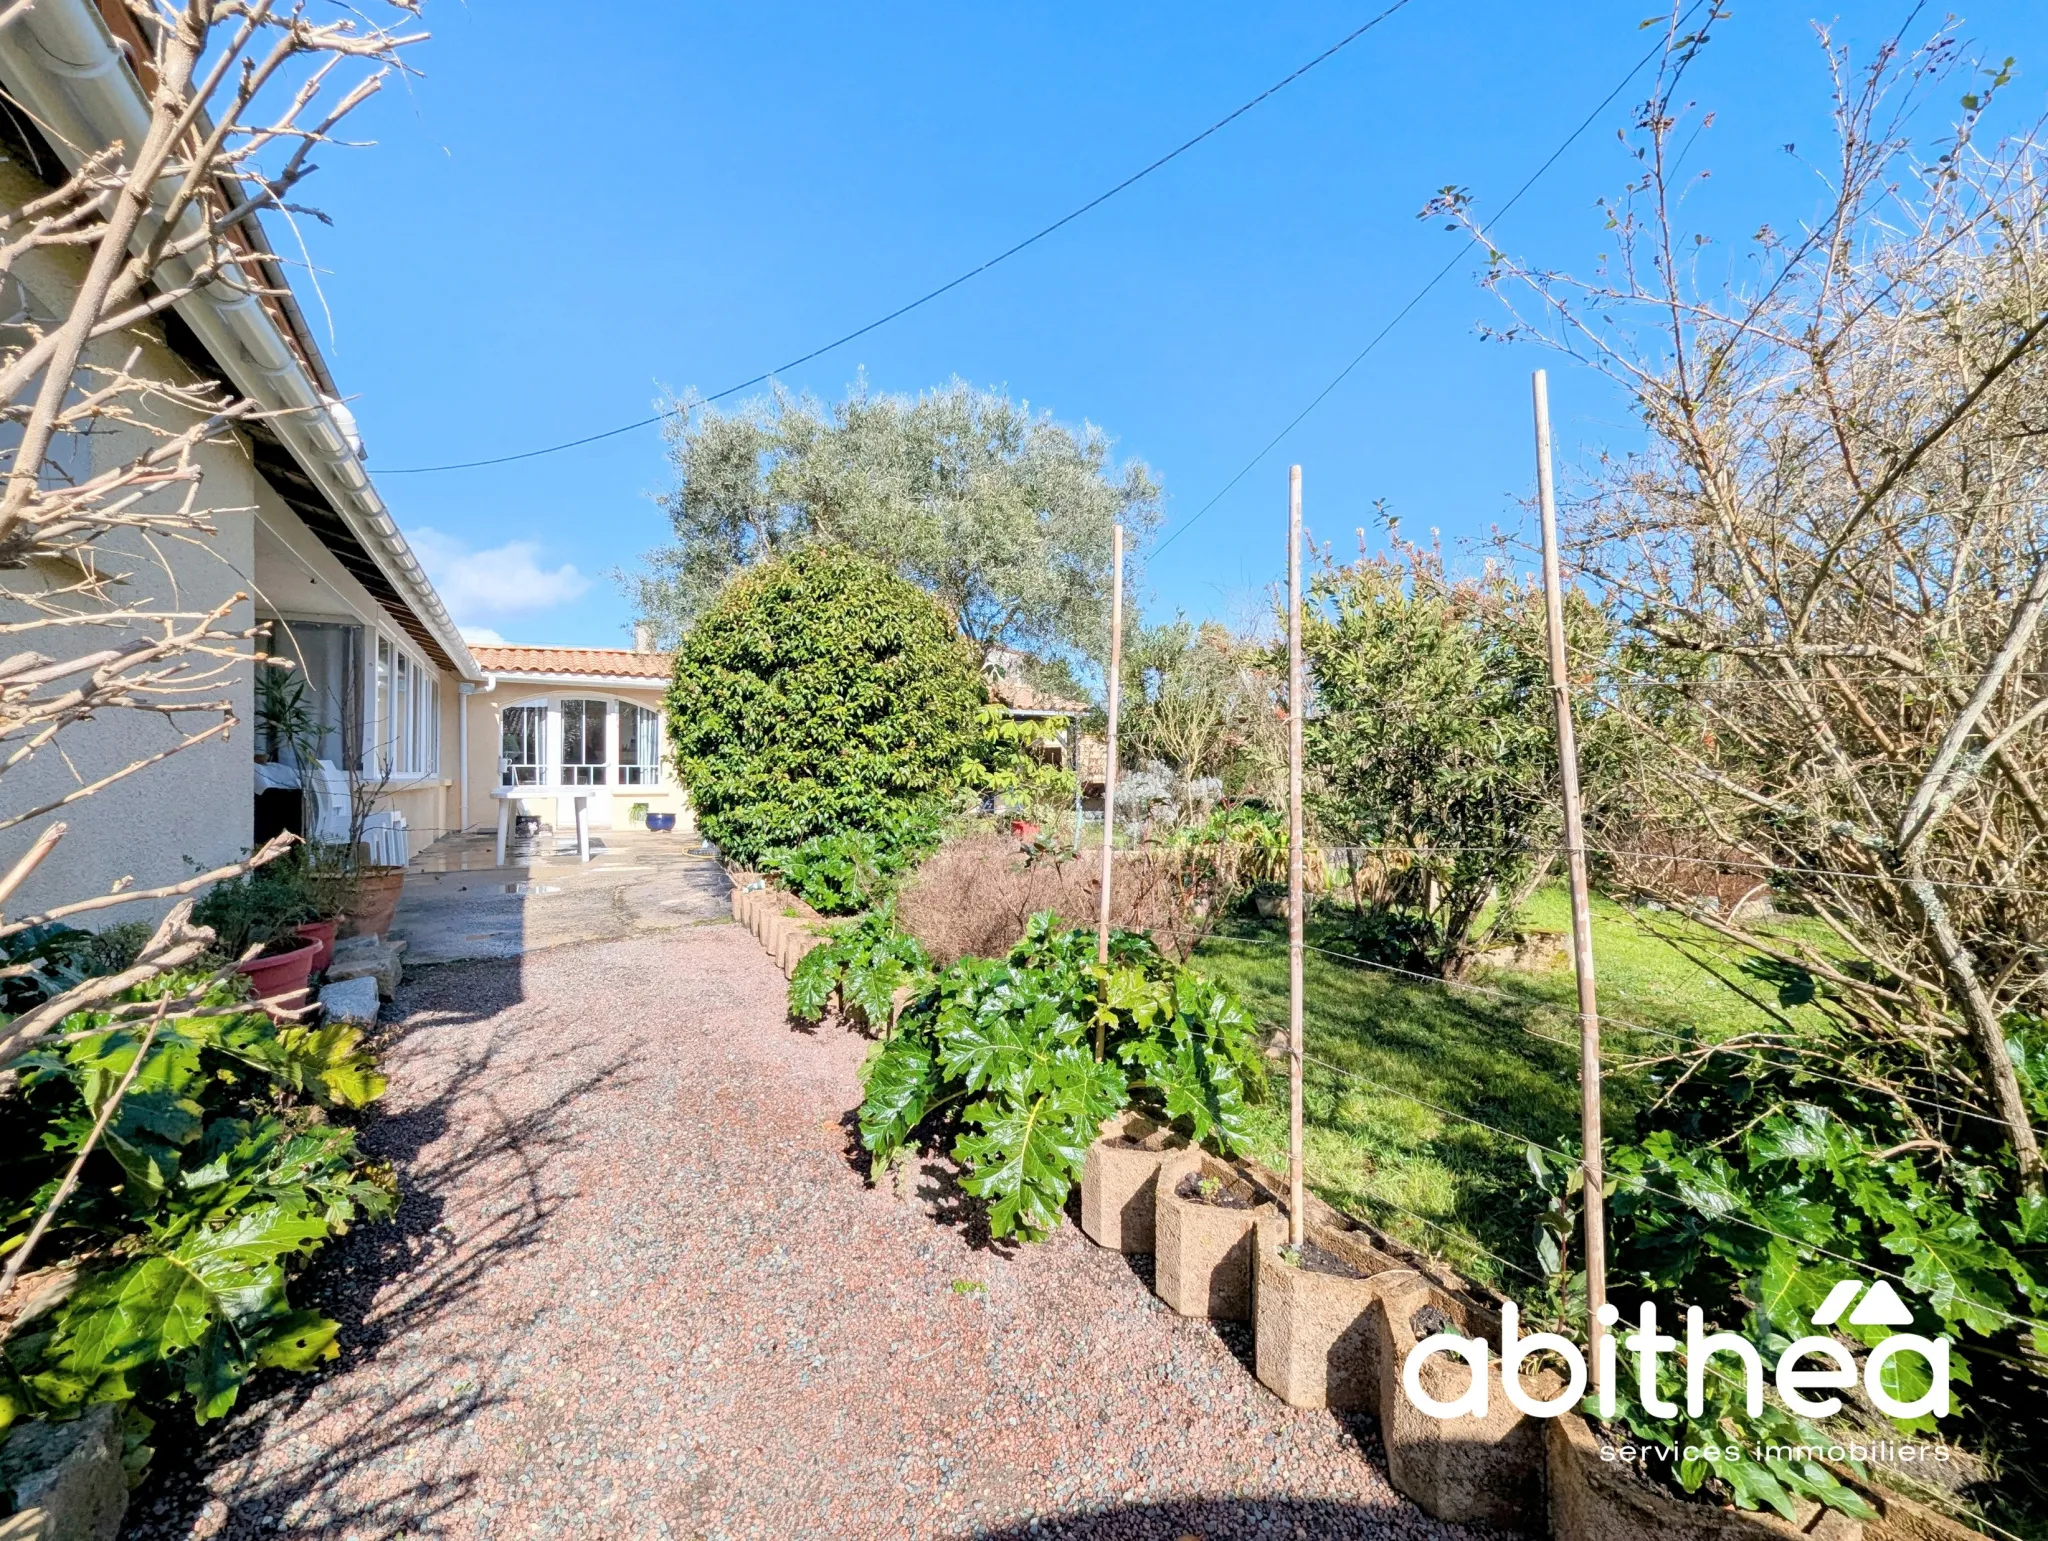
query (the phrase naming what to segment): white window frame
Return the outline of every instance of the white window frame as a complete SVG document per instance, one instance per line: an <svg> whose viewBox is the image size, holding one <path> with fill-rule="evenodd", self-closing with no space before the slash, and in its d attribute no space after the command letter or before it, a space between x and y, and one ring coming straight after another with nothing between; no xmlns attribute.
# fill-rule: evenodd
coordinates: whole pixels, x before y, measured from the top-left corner
<svg viewBox="0 0 2048 1541"><path fill-rule="evenodd" d="M404 639L378 630L365 698L365 774L387 778L394 785L412 784L439 777L439 670Z"/></svg>
<svg viewBox="0 0 2048 1541"><path fill-rule="evenodd" d="M665 725L658 707L644 707L602 688L559 687L548 692L504 701L493 717L497 743L502 746L503 714L514 709L540 707L544 714L542 780L522 786L536 795L584 792L619 795L668 789ZM603 721L607 740L602 782L570 783L564 779L564 704L571 701L603 703L605 710ZM622 780L620 708L628 704L655 714L655 763L649 768L653 779L630 783ZM493 768L493 784L503 786L504 767L500 763Z"/></svg>

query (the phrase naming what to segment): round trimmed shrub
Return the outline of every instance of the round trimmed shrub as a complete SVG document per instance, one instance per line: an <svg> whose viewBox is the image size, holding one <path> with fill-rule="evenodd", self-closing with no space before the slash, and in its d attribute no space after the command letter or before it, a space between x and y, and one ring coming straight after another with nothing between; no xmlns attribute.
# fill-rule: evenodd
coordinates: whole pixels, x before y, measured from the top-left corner
<svg viewBox="0 0 2048 1541"><path fill-rule="evenodd" d="M679 778L688 787L700 829L731 859L754 864L768 851L820 835L886 829L910 805L946 793L978 730L977 714L988 694L973 656L942 607L925 591L842 547L812 545L735 577L693 628L677 653L668 702L672 746Z"/></svg>

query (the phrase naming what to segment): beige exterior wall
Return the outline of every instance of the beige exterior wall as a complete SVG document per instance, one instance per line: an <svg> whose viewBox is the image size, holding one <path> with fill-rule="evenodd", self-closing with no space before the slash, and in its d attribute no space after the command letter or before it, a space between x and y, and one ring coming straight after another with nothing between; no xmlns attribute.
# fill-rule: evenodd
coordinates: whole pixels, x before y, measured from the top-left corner
<svg viewBox="0 0 2048 1541"><path fill-rule="evenodd" d="M294 620L337 623L362 627L364 642L366 711L374 711L375 667L378 640L404 652L414 666L432 672L438 684L437 767L429 774L395 776L374 807L399 809L408 821L414 852L459 826L459 706L456 674L435 667L421 648L398 627L390 615L334 557L274 491L259 479L256 541L257 615L272 624L274 637L282 638ZM365 742L375 742L367 726Z"/></svg>
<svg viewBox="0 0 2048 1541"><path fill-rule="evenodd" d="M250 734L243 725L116 783L59 813L69 830L57 848L5 907L11 916L25 916L55 904L104 893L123 879L136 888L163 885L235 858L250 842L253 817ZM211 510L212 535L183 540L115 536L98 544L102 569L118 576L109 593L119 606L170 612L204 611L250 588L259 479L246 449L236 441L201 446L202 507ZM181 714L111 712L65 729L58 740L0 778L0 809L13 816L42 806L218 721L218 711ZM64 315L83 273L85 258L78 253L46 250L24 254L14 270L27 304L44 319ZM149 331L93 344L87 358L112 365L139 343L142 372L191 381L194 374ZM26 648L56 659L106 647L124 634L90 625L17 634L8 652ZM92 434L77 450L74 469L95 471L128 461L153 440L141 426L123 425ZM33 617L28 597L61 586L65 575L31 570L0 572L0 621L17 623ZM245 725L251 720L252 687L247 666L226 666L201 699L228 702ZM50 821L40 817L0 833L0 864L10 865ZM14 165L0 163L0 201L12 207L41 190ZM238 631L254 625L254 603L244 597L223 624ZM153 492L144 507L168 512L179 506L182 488ZM154 918L165 906L138 905L108 912L108 919Z"/></svg>
<svg viewBox="0 0 2048 1541"><path fill-rule="evenodd" d="M200 505L213 529L204 536L149 541L123 534L96 544L103 569L117 576L109 594L122 608L191 614L240 595L224 626L240 632L277 617L363 625L371 660L381 634L426 667L427 658L258 473L245 442L228 438L199 448ZM69 827L63 841L5 907L15 918L124 886L147 888L173 883L241 856L253 842L256 745L253 668L225 661L199 701L227 703L239 722L229 731L138 772L58 813ZM170 746L219 720L218 710L176 715L117 710L66 728L55 743L0 778L0 814L19 815ZM405 811L415 851L457 824L460 699L456 675L439 669L438 772L396 783L380 804ZM45 319L64 315L83 273L85 257L62 250L23 255L14 272L21 291L9 297ZM111 364L140 344L142 374L194 383L198 376L151 328L95 344L87 358ZM74 475L125 463L153 440L144 428L125 424L91 434L71 459ZM120 639L124 631L79 626L18 634L9 653L25 647L54 658L83 654ZM28 600L65 582L63 573L0 571L0 622L22 622L35 614ZM43 816L0 832L0 870L4 870L51 821ZM13 165L0 161L0 203L16 206L41 188ZM159 917L170 901L115 907L88 918L92 925ZM183 488L152 493L144 508L178 507ZM256 644L244 640L237 650L247 658Z"/></svg>
<svg viewBox="0 0 2048 1541"><path fill-rule="evenodd" d="M662 715L663 685L659 682L620 683L566 676L531 677L500 675L494 689L474 691L464 698L469 739L468 828L496 828L500 801L491 794L501 786L499 764L504 710L511 707L540 706L547 712L548 770L546 784L521 793L521 808L562 830L573 825L573 804L561 794L559 702L572 699L630 703ZM592 795L591 821L594 827L626 827L634 804L647 803L649 812L672 812L687 817L687 794L677 785L668 759L665 721L662 727L659 779L654 785L620 785L615 774L607 776L606 785L587 788ZM612 771L616 769L618 752L616 732L608 735ZM616 711L608 719L616 724Z"/></svg>

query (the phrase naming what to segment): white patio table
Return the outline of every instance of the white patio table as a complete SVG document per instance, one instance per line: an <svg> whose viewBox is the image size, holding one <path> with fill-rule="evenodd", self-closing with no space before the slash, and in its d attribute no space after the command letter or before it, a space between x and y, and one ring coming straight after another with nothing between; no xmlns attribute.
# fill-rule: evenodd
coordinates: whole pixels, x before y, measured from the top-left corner
<svg viewBox="0 0 2048 1541"><path fill-rule="evenodd" d="M495 864L501 867L505 865L509 832L513 818L523 800L566 797L573 799L578 855L580 861L587 862L590 858L589 835L589 805L593 789L573 786L554 788L529 786L494 788L490 795L499 802L495 855Z"/></svg>

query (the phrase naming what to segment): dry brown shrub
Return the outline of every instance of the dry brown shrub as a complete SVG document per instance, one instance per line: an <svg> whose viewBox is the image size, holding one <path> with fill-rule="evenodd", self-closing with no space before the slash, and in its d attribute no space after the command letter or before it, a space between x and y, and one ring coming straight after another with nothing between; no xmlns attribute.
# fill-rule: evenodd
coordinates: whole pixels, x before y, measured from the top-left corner
<svg viewBox="0 0 2048 1541"><path fill-rule="evenodd" d="M1704 907L1730 917L1762 901L1767 909L1770 891L1766 873L1752 855L1715 839L1709 834L1651 820L1609 831L1604 857L1612 886L1624 892L1657 898L1687 909Z"/></svg>
<svg viewBox="0 0 2048 1541"><path fill-rule="evenodd" d="M1027 863L1016 840L991 835L950 843L929 858L898 894L897 923L920 942L942 968L965 956L1001 957L1018 941L1031 915L1048 909L1073 926L1092 928L1097 922L1099 903L1099 852L1055 863L1049 860ZM1209 927L1213 906L1183 872L1181 863L1162 853L1139 851L1118 855L1112 895L1112 926L1150 934L1167 955L1182 961Z"/></svg>

